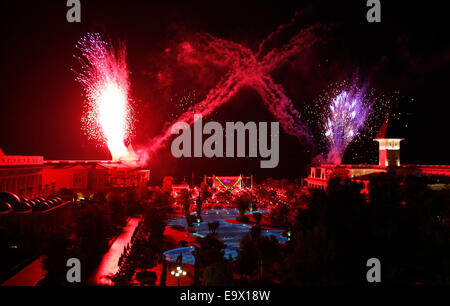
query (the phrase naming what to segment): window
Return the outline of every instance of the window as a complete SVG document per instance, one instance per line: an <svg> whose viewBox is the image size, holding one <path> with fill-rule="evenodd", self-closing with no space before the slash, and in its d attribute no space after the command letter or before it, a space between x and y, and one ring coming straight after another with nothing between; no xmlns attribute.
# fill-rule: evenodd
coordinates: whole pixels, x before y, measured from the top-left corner
<svg viewBox="0 0 450 306"><path fill-rule="evenodd" d="M321 178L321 169L319 168L316 169L315 177L317 178Z"/></svg>

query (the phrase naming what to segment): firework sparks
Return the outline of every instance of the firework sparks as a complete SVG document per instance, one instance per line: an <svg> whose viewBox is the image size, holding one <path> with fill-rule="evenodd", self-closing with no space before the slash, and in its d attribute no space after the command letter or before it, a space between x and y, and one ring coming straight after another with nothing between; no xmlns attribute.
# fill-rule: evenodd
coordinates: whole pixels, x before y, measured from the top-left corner
<svg viewBox="0 0 450 306"><path fill-rule="evenodd" d="M102 144L106 143L114 161L123 160L135 160L136 156L132 150L126 147L125 143L132 134L132 126L133 117L128 95L129 93L129 83L128 78L129 72L125 61L126 53L124 46L121 46L116 50L106 42L102 40L101 36L97 33L93 34L89 33L78 42L76 46L81 52L81 56L77 58L81 64L82 72L77 74L76 80L83 85L86 96L86 110L82 120L84 129L89 138L96 140Z"/></svg>
<svg viewBox="0 0 450 306"><path fill-rule="evenodd" d="M330 146L328 156L328 161L338 164L341 162L342 156L347 146L358 134L361 128L364 124L370 107L363 104L363 93L351 91L348 92L344 90L333 99L329 107L329 115L325 123L325 136L327 137Z"/></svg>
<svg viewBox="0 0 450 306"><path fill-rule="evenodd" d="M378 90L373 86L369 86L369 81L362 82L356 72L349 79L329 84L311 103L305 104L304 113L308 125L312 130L320 152L315 157L315 161L321 163L326 162L339 164L346 150L351 148L351 154L346 162L361 162L373 158L365 149L370 144L378 131L380 126L388 114L396 118L402 115L395 110L400 103L410 103L411 99L402 95L398 92L385 92ZM351 142L355 146L349 146Z"/></svg>

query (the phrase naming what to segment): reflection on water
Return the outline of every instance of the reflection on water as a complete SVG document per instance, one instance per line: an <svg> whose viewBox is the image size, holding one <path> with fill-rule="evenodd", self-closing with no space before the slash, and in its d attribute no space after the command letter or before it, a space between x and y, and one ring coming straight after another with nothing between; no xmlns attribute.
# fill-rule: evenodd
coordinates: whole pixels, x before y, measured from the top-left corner
<svg viewBox="0 0 450 306"><path fill-rule="evenodd" d="M240 245L240 240L251 230L252 225L248 224L235 224L224 222L226 220L235 218L238 213L238 209L231 209L213 209L205 210L202 214L203 222L194 224L195 228L197 232L190 234L191 236L204 237L209 233L208 226L208 222L219 221L220 225L217 231L218 236L226 246L225 253L225 257L228 258L231 254L231 258L235 258ZM194 256L192 255L193 247L186 247L169 250L165 252L166 259L170 261L176 261L177 257L182 254L183 263L194 264ZM281 236L283 230L262 230L260 235L267 236L274 235L280 243L287 242L287 238ZM176 217L168 220L168 226L176 225L186 227L187 227L186 217L182 216L183 217ZM264 213L269 210L262 209L254 212Z"/></svg>

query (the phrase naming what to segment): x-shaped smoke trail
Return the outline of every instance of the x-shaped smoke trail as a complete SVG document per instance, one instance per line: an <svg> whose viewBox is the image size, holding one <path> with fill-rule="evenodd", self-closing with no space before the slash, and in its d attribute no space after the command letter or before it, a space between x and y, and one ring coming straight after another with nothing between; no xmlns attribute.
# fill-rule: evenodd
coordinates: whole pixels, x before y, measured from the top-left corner
<svg viewBox="0 0 450 306"><path fill-rule="evenodd" d="M247 86L256 90L260 95L266 106L279 122L286 133L296 137L301 141L305 141L314 146L311 133L305 124L301 121L299 112L294 107L291 100L287 96L282 86L274 82L269 73L292 57L309 48L321 39L319 33L328 30L327 26L317 24L304 29L292 37L288 43L279 48L273 49L263 55L263 49L268 41L286 27L293 23L294 18L290 23L281 26L260 43L256 53L241 44L217 38L209 34L203 34L199 35L195 45L196 56L201 55L202 59L221 66L229 67L227 74L214 88L209 91L204 100L191 107L174 122L184 121L190 125L194 123L193 112L206 116L210 114L217 108L229 101L242 87ZM151 153L161 148L171 136L170 126L160 135L154 138L149 148L147 148L147 153Z"/></svg>

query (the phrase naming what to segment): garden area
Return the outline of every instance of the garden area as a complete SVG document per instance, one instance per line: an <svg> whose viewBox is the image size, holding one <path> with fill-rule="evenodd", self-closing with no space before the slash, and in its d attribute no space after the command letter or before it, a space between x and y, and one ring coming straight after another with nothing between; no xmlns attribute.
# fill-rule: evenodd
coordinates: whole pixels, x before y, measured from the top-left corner
<svg viewBox="0 0 450 306"><path fill-rule="evenodd" d="M385 284L448 284L450 250L449 191L432 191L420 179L410 176L401 181L394 175L386 173L371 178L369 195L361 193L362 186L355 182L336 178L330 179L327 190L316 190L299 187L293 182L266 180L250 189L244 188L233 190L213 189L202 183L198 189L187 188L173 192L173 178L165 177L160 187L150 189L147 197L137 202L131 194L119 194L97 195L75 206L72 223L66 229L49 237L44 264L47 275L40 285L65 284L65 258L76 257L83 261L83 284L87 284L115 239L127 229L129 233L119 256L115 260L116 271L108 277L111 285L126 286L196 286L272 284L297 285L310 285L367 284L365 260L372 257L382 258L385 263L383 276ZM128 229L131 217L135 225Z"/></svg>

